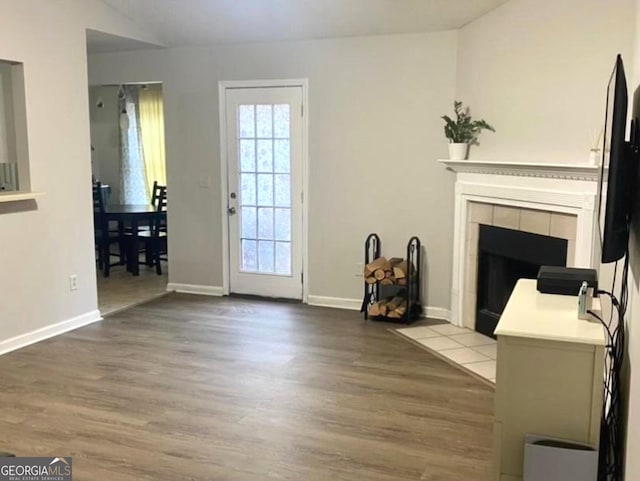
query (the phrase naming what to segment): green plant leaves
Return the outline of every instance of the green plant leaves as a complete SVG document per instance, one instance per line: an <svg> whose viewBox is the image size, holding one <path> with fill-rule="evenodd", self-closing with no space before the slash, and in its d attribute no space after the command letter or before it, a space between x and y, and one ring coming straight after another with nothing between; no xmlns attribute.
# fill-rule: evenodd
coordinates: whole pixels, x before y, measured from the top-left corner
<svg viewBox="0 0 640 481"><path fill-rule="evenodd" d="M494 128L484 120L478 120L474 121L470 115L468 107L464 108L462 102L458 101L454 101L454 112L456 116L456 121L446 115L441 117L445 122L444 132L447 139L454 143L462 143L477 144L477 139L482 130L487 130L495 132Z"/></svg>

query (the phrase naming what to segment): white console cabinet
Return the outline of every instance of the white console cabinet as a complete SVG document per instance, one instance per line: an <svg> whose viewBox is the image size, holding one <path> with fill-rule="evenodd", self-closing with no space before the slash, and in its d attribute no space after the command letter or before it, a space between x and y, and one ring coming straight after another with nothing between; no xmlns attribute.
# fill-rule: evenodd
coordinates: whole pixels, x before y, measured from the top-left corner
<svg viewBox="0 0 640 481"><path fill-rule="evenodd" d="M581 442L597 447L599 439L603 392L605 333L601 324L577 319L577 297L543 294L536 291L536 280L523 279L518 281L495 331L498 343L492 479L498 481L522 481L525 435L529 433Z"/></svg>

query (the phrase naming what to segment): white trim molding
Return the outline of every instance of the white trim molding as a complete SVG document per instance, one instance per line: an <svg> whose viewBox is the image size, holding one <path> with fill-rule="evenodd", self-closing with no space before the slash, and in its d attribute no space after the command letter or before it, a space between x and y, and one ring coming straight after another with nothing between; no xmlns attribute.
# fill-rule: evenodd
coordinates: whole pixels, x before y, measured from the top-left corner
<svg viewBox="0 0 640 481"><path fill-rule="evenodd" d="M191 284L172 283L167 283L167 291L174 292L190 294L202 295L219 297L225 295L224 288L220 286L195 285Z"/></svg>
<svg viewBox="0 0 640 481"><path fill-rule="evenodd" d="M308 304L312 306L336 308L350 310L355 310L359 311L362 305L362 299L356 299L332 297L309 295L308 298Z"/></svg>
<svg viewBox="0 0 640 481"><path fill-rule="evenodd" d="M44 327L36 330L7 339L0 342L0 355L8 353L36 343L59 335L96 322L102 320L99 310L94 310L76 317L50 325Z"/></svg>
<svg viewBox="0 0 640 481"><path fill-rule="evenodd" d="M591 164L567 164L504 162L492 161L470 160L456 160L440 159L437 161L443 163L450 169L457 173L476 173L485 174L548 178L591 181L598 181L599 167Z"/></svg>
<svg viewBox="0 0 640 481"><path fill-rule="evenodd" d="M575 256L571 264L577 267L588 267L592 265L594 241L596 230L595 207L598 185L598 167L585 164L542 164L506 162L462 161L439 160L447 167L456 173L455 189L453 263L450 322L459 326L463 325L466 261L467 261L466 242L469 207L470 202L509 206L575 215L577 219L577 228L575 242Z"/></svg>
<svg viewBox="0 0 640 481"><path fill-rule="evenodd" d="M309 296L308 304L312 306L335 308L356 311L360 311L362 304L362 299L356 299L310 295ZM449 321L450 317L450 310L444 308L428 306L424 306L423 309L422 316L433 319L439 319Z"/></svg>
<svg viewBox="0 0 640 481"><path fill-rule="evenodd" d="M309 303L309 287L310 283L309 266L309 170L309 82L307 78L299 78L295 79L241 80L218 81L219 118L220 132L220 168L221 174L222 242L223 278L222 295L229 295L230 291L229 241L228 206L228 179L227 156L228 147L225 133L227 124L226 105L226 90L249 88L296 87L302 88L302 144L302 213L303 217L302 236L302 250L303 254L302 267L303 280L302 285L302 303Z"/></svg>
<svg viewBox="0 0 640 481"><path fill-rule="evenodd" d="M434 319L444 320L450 323L451 317L451 313L450 309L447 309L438 307L424 306L423 309L423 316L427 318Z"/></svg>
<svg viewBox="0 0 640 481"><path fill-rule="evenodd" d="M27 200L33 200L45 195L45 192L6 192L0 193L0 202L15 202Z"/></svg>

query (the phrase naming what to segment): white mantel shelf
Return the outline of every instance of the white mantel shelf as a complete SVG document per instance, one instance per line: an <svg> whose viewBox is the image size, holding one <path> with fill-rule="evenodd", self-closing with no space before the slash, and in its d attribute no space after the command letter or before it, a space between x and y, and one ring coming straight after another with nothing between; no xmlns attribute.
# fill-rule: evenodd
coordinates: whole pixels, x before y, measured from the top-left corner
<svg viewBox="0 0 640 481"><path fill-rule="evenodd" d="M14 202L28 200L33 200L46 194L43 192L8 192L6 193L0 193L0 203L5 202Z"/></svg>
<svg viewBox="0 0 640 481"><path fill-rule="evenodd" d="M535 163L507 162L474 160L459 160L439 159L438 161L454 172L459 173L472 173L529 177L575 180L590 181L598 181L599 167L591 164L569 164Z"/></svg>

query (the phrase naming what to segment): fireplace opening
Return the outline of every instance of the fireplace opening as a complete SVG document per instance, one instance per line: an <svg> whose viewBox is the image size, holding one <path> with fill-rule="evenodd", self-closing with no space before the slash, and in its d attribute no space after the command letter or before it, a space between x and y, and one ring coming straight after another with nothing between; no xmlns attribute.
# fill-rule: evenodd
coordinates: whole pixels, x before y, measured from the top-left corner
<svg viewBox="0 0 640 481"><path fill-rule="evenodd" d="M496 338L493 333L518 279L523 278L535 279L540 265L566 266L568 240L486 225L479 225L477 293L476 316L475 328L479 333Z"/></svg>

